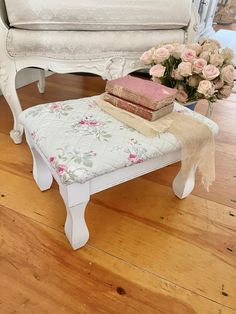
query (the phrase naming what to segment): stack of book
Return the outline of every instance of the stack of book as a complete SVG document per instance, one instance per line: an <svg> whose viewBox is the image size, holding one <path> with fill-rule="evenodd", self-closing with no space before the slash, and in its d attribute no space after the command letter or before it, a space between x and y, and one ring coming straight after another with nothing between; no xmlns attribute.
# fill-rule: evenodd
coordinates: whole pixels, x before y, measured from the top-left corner
<svg viewBox="0 0 236 314"><path fill-rule="evenodd" d="M118 107L132 113L150 121L154 121L164 116L173 111L173 102L176 94L176 90L151 81L131 76L127 76L125 77L113 80L107 82L106 87L106 92L104 96L104 100L116 107Z"/></svg>

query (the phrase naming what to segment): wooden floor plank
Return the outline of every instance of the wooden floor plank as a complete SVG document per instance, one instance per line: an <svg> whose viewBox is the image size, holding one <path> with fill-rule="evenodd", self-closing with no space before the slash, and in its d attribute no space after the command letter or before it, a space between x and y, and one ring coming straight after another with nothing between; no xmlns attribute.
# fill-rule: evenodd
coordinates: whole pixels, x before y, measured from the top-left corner
<svg viewBox="0 0 236 314"><path fill-rule="evenodd" d="M70 250L65 242L63 234L35 222L1 206L0 211L0 242L1 247L0 254L0 271L1 275L0 288L0 307L1 313L106 313L174 313L178 314L210 313L233 314L234 311L175 285L160 278L146 271L141 270L131 264L104 253L92 247L88 246L82 250L74 252Z"/></svg>
<svg viewBox="0 0 236 314"><path fill-rule="evenodd" d="M236 244L235 220L226 213L226 217L235 230L222 224L218 224L207 217L202 217L188 211L187 205L184 211L180 211L168 201L167 206L160 211L160 205L153 198L150 189L140 195L140 189L146 191L144 182L139 180L115 189L109 195L109 202L104 202L105 195L101 194L102 202L91 201L97 206L92 206L88 214L88 220L92 226L90 243L105 251L128 260L137 265L161 276L179 285L183 282L185 287L218 302L228 305L236 309L235 283L236 279L236 274L235 270L236 262L235 248ZM228 289L228 298L222 298L222 286ZM97 224L96 219L100 214L103 224ZM162 189L160 194L156 193L156 197L163 196L164 192ZM143 209L143 203L148 204L145 213ZM170 200L172 194L168 192ZM140 249L142 253L143 259L140 255ZM152 192L158 191L157 187ZM113 238L110 242L109 237Z"/></svg>
<svg viewBox="0 0 236 314"><path fill-rule="evenodd" d="M174 313L232 313L236 311L236 199L236 180L235 175L236 155L235 110L236 96L232 95L229 100L217 103L214 110L213 118L220 126L221 132L216 141L216 157L217 179L208 194L204 191L198 178L193 194L185 200L181 201L174 196L170 187L173 178L178 172L179 164L175 164L132 181L97 194L92 197L86 213L86 217L91 235L88 246L76 252L72 251L64 235L65 209L55 182L51 190L43 193L39 191L32 178L32 162L29 150L25 143L16 147L7 136L13 122L10 111L4 100L0 97L0 230L1 237L0 265L0 312L7 313L19 312L26 313L52 313L61 309L61 313L121 313ZM105 82L97 77L84 77L72 75L53 75L47 79L46 94L38 94L35 83L20 89L19 94L24 108L35 104L89 96L101 93L104 89ZM125 289L126 295L117 294L116 289L119 285ZM93 277L88 275L90 262L94 265ZM206 110L200 104L198 111Z"/></svg>
<svg viewBox="0 0 236 314"><path fill-rule="evenodd" d="M186 288L213 300L236 309L236 299L235 295L236 287L236 257L235 253L236 243L236 210L192 196L183 201L177 200L170 188L155 184L150 186L149 181L144 178L140 178L94 195L86 211L86 217L90 232L89 244L113 255L128 261L137 266L160 276L180 286L183 281ZM19 175L0 170L0 189L4 196L0 201L2 205L7 206L24 215L62 232L65 219L65 209L56 187L46 192L40 192L32 178ZM227 289L227 297L222 296L222 285ZM8 184L3 191L1 188L7 180ZM145 258L140 258L140 248Z"/></svg>
<svg viewBox="0 0 236 314"><path fill-rule="evenodd" d="M210 200L232 207L236 208L236 154L234 154L234 150L236 150L236 145L222 144L219 149L216 146L216 180L210 188L209 193L205 190L201 183L201 179L199 175L197 175L195 188L192 193L203 198ZM153 182L159 183L170 187L172 184L174 178L180 168L180 164L176 164L165 168L163 168L154 173L151 173L146 176L146 178ZM227 153L222 150L226 149Z"/></svg>
<svg viewBox="0 0 236 314"><path fill-rule="evenodd" d="M216 139L216 180L207 193L200 182L200 177L198 176L195 188L193 194L201 197L210 200L232 207L236 208L236 130L235 126L236 112L236 94L230 97L231 101L217 102L215 105L212 118L215 122L217 122L220 128L220 132ZM179 169L179 163L160 170L154 174L152 173L146 177L152 181L169 186L171 185L175 175ZM199 112L203 111L200 104L198 108Z"/></svg>

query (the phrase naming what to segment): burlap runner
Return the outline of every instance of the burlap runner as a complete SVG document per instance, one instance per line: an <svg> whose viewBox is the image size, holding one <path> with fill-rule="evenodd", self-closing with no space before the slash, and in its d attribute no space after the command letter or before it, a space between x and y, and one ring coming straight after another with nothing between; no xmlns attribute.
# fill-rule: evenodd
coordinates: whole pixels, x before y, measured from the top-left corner
<svg viewBox="0 0 236 314"><path fill-rule="evenodd" d="M180 112L173 112L155 121L151 122L124 110L113 106L104 100L102 95L95 99L99 107L104 111L123 123L135 129L139 132L148 137L154 137L158 136L162 133L168 132L171 133L180 141L182 149L181 154L181 167L183 174L187 177L192 167L198 167L201 177L202 182L207 191L209 190L209 186L215 181L215 152L214 135L208 126L199 120Z"/></svg>

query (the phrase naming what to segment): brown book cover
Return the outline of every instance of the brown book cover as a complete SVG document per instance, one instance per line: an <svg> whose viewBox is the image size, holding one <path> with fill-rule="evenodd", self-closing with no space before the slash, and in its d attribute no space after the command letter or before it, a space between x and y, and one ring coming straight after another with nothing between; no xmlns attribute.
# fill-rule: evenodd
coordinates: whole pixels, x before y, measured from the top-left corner
<svg viewBox="0 0 236 314"><path fill-rule="evenodd" d="M113 95L133 103L146 107L150 109L155 110L159 109L173 102L176 94L176 89L170 88L152 81L130 76L125 77L113 80L107 82L106 87L106 92Z"/></svg>
<svg viewBox="0 0 236 314"><path fill-rule="evenodd" d="M108 93L105 93L104 98L104 100L110 103L116 107L120 108L137 115L149 121L154 121L164 116L173 111L174 104L173 103L161 108L157 110L152 110L142 106L132 103Z"/></svg>

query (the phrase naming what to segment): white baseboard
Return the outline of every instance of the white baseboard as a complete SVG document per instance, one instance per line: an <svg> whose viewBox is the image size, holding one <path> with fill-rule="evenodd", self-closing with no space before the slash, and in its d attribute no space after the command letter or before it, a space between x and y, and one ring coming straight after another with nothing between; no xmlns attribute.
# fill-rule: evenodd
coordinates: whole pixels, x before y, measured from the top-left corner
<svg viewBox="0 0 236 314"><path fill-rule="evenodd" d="M38 81L39 77L39 71L38 69L34 69L28 68L21 70L18 74L17 72L16 83L16 87L19 88L27 85L33 82ZM46 71L45 70L45 75L48 76L52 74L52 72ZM0 91L0 95L2 95L1 90Z"/></svg>

